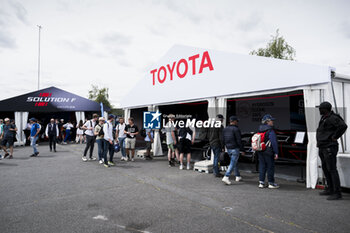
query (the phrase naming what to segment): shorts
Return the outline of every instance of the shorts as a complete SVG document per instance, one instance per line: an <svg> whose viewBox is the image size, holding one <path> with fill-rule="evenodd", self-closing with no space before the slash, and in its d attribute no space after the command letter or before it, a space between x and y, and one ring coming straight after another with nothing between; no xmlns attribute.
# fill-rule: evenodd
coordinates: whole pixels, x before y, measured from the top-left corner
<svg viewBox="0 0 350 233"><path fill-rule="evenodd" d="M146 150L151 150L152 148L152 142L148 141L146 141Z"/></svg>
<svg viewBox="0 0 350 233"><path fill-rule="evenodd" d="M136 142L136 138L126 138L125 141L125 149L135 149Z"/></svg>
<svg viewBox="0 0 350 233"><path fill-rule="evenodd" d="M180 153L182 153L186 154L191 153L191 148L192 144L190 140L186 139L180 139L179 141L178 148Z"/></svg>
<svg viewBox="0 0 350 233"><path fill-rule="evenodd" d="M174 151L175 147L174 149L174 144L172 143L167 145L168 149L169 149L173 151Z"/></svg>
<svg viewBox="0 0 350 233"><path fill-rule="evenodd" d="M178 145L178 143L176 144L172 143L171 144L167 144L168 149L172 150L173 151L177 149L178 148L177 144Z"/></svg>
<svg viewBox="0 0 350 233"><path fill-rule="evenodd" d="M6 146L8 143L10 147L14 145L14 138L3 138L1 144L2 146Z"/></svg>

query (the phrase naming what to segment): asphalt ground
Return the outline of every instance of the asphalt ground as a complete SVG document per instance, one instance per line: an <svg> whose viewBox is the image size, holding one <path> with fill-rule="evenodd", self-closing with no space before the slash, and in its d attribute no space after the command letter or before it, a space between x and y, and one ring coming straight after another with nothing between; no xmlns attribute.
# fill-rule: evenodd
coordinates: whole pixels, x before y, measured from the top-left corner
<svg viewBox="0 0 350 233"><path fill-rule="evenodd" d="M214 232L350 232L350 194L343 194L343 200L335 201L327 201L325 197L319 196L317 190L306 189L305 185L283 179L276 179L281 186L279 190L257 189L257 174L242 172L243 181L229 186L224 185L219 179L210 174L206 174L174 168L169 168L165 157L157 158L151 161L138 159L134 162L120 162L118 153L115 167L105 168L96 161L82 162L81 157L84 145L58 145L58 153L50 153L47 146L39 146L40 155L36 158L28 158L32 151L30 147L16 148L13 160L4 159L0 161L0 232L48 233L65 232Z"/></svg>

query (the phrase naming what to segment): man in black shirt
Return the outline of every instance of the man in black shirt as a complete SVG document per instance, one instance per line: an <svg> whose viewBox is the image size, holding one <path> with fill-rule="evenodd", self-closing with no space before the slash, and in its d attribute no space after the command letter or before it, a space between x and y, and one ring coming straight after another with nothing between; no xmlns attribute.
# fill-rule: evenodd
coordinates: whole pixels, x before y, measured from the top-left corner
<svg viewBox="0 0 350 233"><path fill-rule="evenodd" d="M219 166L218 166L220 154L222 151L226 151L224 149L223 136L223 126L221 123L221 127L211 127L207 128L204 136L209 140L210 147L214 154L213 171L214 176L217 177L221 177L222 179L223 175L219 173ZM218 114L216 118L216 120L220 121L222 123L224 119L224 117L222 114Z"/></svg>
<svg viewBox="0 0 350 233"><path fill-rule="evenodd" d="M321 159L322 163L322 167L327 183L326 189L319 195L329 195L328 200L337 200L342 198L340 187L340 183L339 176L336 165L337 160L338 146L338 139L346 132L347 126L343 119L337 114L332 111L332 105L328 102L324 102L320 104L319 109L321 115L321 119L318 126L316 135L317 141L317 146L319 149L319 155Z"/></svg>
<svg viewBox="0 0 350 233"><path fill-rule="evenodd" d="M5 118L5 125L3 125L3 131L0 137L2 140L2 149L3 149L5 153L4 157L5 159L8 155L10 160L13 158L13 152L14 138L16 137L16 133L17 129L15 125L10 123L10 119L9 118ZM7 144L9 145L10 151L10 155L7 151Z"/></svg>
<svg viewBox="0 0 350 233"><path fill-rule="evenodd" d="M136 135L140 134L139 133L139 130L137 126L134 124L134 120L133 118L129 118L128 121L129 124L125 126L124 133L126 134L125 145L125 146L127 157L129 157L129 152L131 149L131 161L134 162L135 149L136 141Z"/></svg>

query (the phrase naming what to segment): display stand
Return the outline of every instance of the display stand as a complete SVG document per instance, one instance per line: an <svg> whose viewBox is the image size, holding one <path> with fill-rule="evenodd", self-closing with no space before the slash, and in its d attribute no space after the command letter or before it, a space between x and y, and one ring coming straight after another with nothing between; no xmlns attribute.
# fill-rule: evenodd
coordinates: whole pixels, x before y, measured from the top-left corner
<svg viewBox="0 0 350 233"><path fill-rule="evenodd" d="M306 132L305 134L305 132L297 131L296 134L294 141L295 144L303 144L304 142ZM303 167L303 162L301 160L300 164L300 167L301 177L298 179L297 180L298 183L306 183L304 176ZM300 159L302 159L302 152L300 152Z"/></svg>

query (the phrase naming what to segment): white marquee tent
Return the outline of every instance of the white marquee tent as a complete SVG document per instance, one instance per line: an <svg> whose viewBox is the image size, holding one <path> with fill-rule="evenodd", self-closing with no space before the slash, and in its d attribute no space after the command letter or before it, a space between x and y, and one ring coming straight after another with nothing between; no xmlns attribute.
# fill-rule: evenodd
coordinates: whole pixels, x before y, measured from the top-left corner
<svg viewBox="0 0 350 233"><path fill-rule="evenodd" d="M122 101L121 104L125 111L125 117L130 117L130 110L136 108L147 107L151 110L156 110L158 106L205 100L208 101L208 116L213 117L219 113L226 115L227 99L275 94L296 91L302 91L304 95L304 100L306 123L308 131L307 165L306 184L308 188L315 188L318 182L323 176L322 171L319 167L318 151L316 145L315 131L319 118L318 111L314 108L323 101L330 101L345 119L346 123L350 126L350 107L350 76L336 74L335 69L329 67L263 57L236 54L177 45L167 52L149 71ZM345 176L350 171L350 157L347 153L350 149L350 133L346 133L342 140L343 147L339 148L341 153L338 157L341 180L343 186L350 186L350 179ZM154 154L161 153L160 140L156 140ZM155 137L159 138L157 132Z"/></svg>

